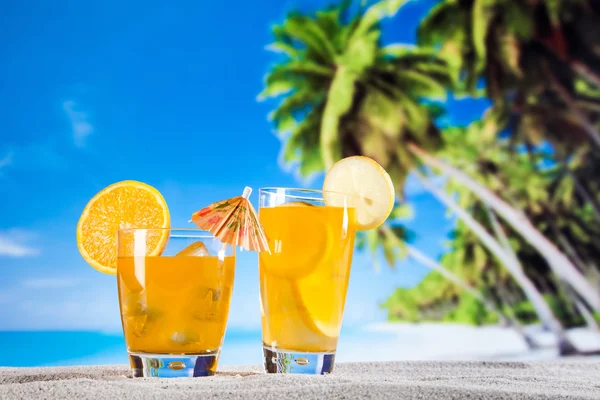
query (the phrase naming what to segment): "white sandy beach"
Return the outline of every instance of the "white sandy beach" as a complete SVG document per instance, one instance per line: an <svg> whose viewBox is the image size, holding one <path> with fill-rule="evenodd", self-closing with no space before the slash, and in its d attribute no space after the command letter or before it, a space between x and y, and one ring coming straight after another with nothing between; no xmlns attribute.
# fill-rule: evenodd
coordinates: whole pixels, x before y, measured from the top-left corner
<svg viewBox="0 0 600 400"><path fill-rule="evenodd" d="M374 361L427 360L502 360L506 361L549 360L558 358L556 347L556 337L551 333L543 330L538 326L530 326L525 329L542 348L534 351L529 351L521 336L513 329L497 326L476 327L456 324L422 323L418 324L406 323L386 323L369 325L364 330L376 334L386 334L393 338L369 348L364 354L361 347L347 348L353 343L346 343L342 337L338 351L341 359L345 361L367 361L366 358L370 358ZM568 336L579 351L600 351L600 333L583 328L575 328L567 331ZM352 353L352 359L345 359Z"/></svg>
<svg viewBox="0 0 600 400"><path fill-rule="evenodd" d="M217 376L208 378L180 379L130 379L127 365L88 365L64 367L0 368L0 399L102 399L125 398L140 399L189 398L218 399L308 399L312 398L345 399L363 398L382 399L600 399L600 357L570 357L558 359L553 336L537 327L527 328L544 348L536 351L528 351L521 337L511 329L499 327L476 327L447 324L400 324L382 323L368 326L359 333L341 335L334 372L329 376L294 376L265 375L261 366L260 337L232 343L224 349ZM582 329L571 329L568 334L581 351L600 349L600 337L597 333ZM85 364L99 364L92 358L85 359ZM123 361L124 351L119 351L118 359ZM102 363L110 361L110 357L103 357Z"/></svg>
<svg viewBox="0 0 600 400"><path fill-rule="evenodd" d="M542 363L464 362L414 362L338 364L331 376L281 375L265 375L260 366L236 367L222 366L215 377L174 379L139 378L130 379L127 366L104 366L33 368L0 368L0 399L57 399L74 398L79 400L126 399L258 399L264 400L273 399L382 399L593 399L600 398L599 378L600 364L555 361Z"/></svg>

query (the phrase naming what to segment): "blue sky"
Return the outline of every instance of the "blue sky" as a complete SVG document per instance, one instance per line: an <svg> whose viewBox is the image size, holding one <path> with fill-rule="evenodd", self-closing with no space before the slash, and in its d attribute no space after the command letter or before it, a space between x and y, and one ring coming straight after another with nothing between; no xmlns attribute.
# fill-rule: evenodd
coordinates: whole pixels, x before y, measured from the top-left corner
<svg viewBox="0 0 600 400"><path fill-rule="evenodd" d="M270 41L269 25L280 20L290 8L316 9L330 2L304 0L249 2L125 2L39 1L8 1L0 14L0 206L0 330L72 329L118 332L120 328L115 278L95 271L82 260L76 248L75 227L83 207L96 192L114 182L126 179L141 180L161 190L170 207L173 227L186 227L190 213L213 201L240 194L244 186L321 186L322 176L306 184L279 163L280 144L266 118L272 104L256 102L265 72L274 59L264 48ZM380 274L373 273L373 262L366 254L355 254L345 322L348 327L385 319L377 305L396 287L415 285L427 271L407 261L394 272L382 267ZM415 245L434 257L440 253L444 237L451 224L442 208L410 179L407 193L418 214L408 225L420 236ZM260 327L256 254L239 254L229 327L255 329ZM409 2L395 19L385 23L386 41L414 42L414 26L434 0ZM482 106L469 101L448 103L452 120L464 124L479 113Z"/></svg>

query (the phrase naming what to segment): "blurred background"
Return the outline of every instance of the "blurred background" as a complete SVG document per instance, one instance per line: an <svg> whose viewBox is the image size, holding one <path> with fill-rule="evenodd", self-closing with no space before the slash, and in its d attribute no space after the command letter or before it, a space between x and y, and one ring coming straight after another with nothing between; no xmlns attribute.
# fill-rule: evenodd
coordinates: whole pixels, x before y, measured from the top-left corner
<svg viewBox="0 0 600 400"><path fill-rule="evenodd" d="M432 0L336 1L312 0L245 2L145 2L7 1L0 16L0 337L0 366L127 363L119 316L115 277L98 273L79 256L75 236L76 223L87 201L106 185L129 178L155 185L170 206L173 227L187 227L190 213L212 202L241 194L245 185L321 188L326 169L341 157L358 154L374 157L391 175L397 191L397 205L386 225L358 237L337 360L342 361L450 359L539 360L561 357L598 357L600 346L600 47L600 5L594 0ZM256 253L241 253L238 265L229 323L221 364L258 364L262 361Z"/></svg>

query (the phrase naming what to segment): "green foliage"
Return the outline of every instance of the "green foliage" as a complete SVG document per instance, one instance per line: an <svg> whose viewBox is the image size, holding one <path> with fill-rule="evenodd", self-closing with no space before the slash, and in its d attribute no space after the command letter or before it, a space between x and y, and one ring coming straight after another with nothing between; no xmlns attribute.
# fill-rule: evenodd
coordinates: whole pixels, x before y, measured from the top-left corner
<svg viewBox="0 0 600 400"><path fill-rule="evenodd" d="M497 314L491 312L480 302L478 300L467 294L463 293L460 297L458 306L455 310L447 314L444 319L445 321L472 325L482 325L493 324L498 322Z"/></svg>
<svg viewBox="0 0 600 400"><path fill-rule="evenodd" d="M409 289L399 288L380 306L388 311L388 318L393 321L407 321L412 322L434 320L440 320L458 301L459 297L456 287L450 283L441 275L435 272L430 272L416 287Z"/></svg>
<svg viewBox="0 0 600 400"><path fill-rule="evenodd" d="M414 216L414 211L413 207L409 204L403 203L405 204L399 204L395 205L387 220L393 221L396 220L411 220Z"/></svg>
<svg viewBox="0 0 600 400"><path fill-rule="evenodd" d="M525 322L529 324L538 323L539 320L534 307L529 301L523 301L518 303L514 307L514 313L517 318L521 321Z"/></svg>

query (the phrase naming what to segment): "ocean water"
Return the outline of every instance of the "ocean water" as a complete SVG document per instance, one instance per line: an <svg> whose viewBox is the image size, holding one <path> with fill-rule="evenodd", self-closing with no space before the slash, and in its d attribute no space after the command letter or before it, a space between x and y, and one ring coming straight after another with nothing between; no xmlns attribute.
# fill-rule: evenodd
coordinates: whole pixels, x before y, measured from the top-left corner
<svg viewBox="0 0 600 400"><path fill-rule="evenodd" d="M2 346L0 353L0 366L22 367L35 366L62 366L124 364L128 363L124 339L122 334L109 334L97 332L65 331L5 331L0 333L0 342ZM260 331L228 330L225 339L219 363L221 365L235 365L262 364L262 344ZM369 332L358 329L343 330L338 347L338 357L345 361L379 361L382 359L373 353L373 359L365 359L364 354L359 352L354 355L356 349L367 349L374 346L385 347L386 340L391 347L398 336L389 333Z"/></svg>
<svg viewBox="0 0 600 400"><path fill-rule="evenodd" d="M336 362L394 361L409 360L546 360L558 358L555 335L536 326L526 328L542 348L535 351L528 349L522 338L515 330L498 326L475 327L463 325L427 323L411 324L378 323L370 325L342 329L336 354ZM97 332L72 332L62 331L12 332L0 332L0 366L24 367L29 366L60 366L124 364L128 363L123 334L108 334ZM262 344L260 331L252 331L228 329L222 350L219 365L262 365ZM580 351L600 351L600 333L583 328L568 330L567 335ZM586 358L596 362L600 361L600 356Z"/></svg>

